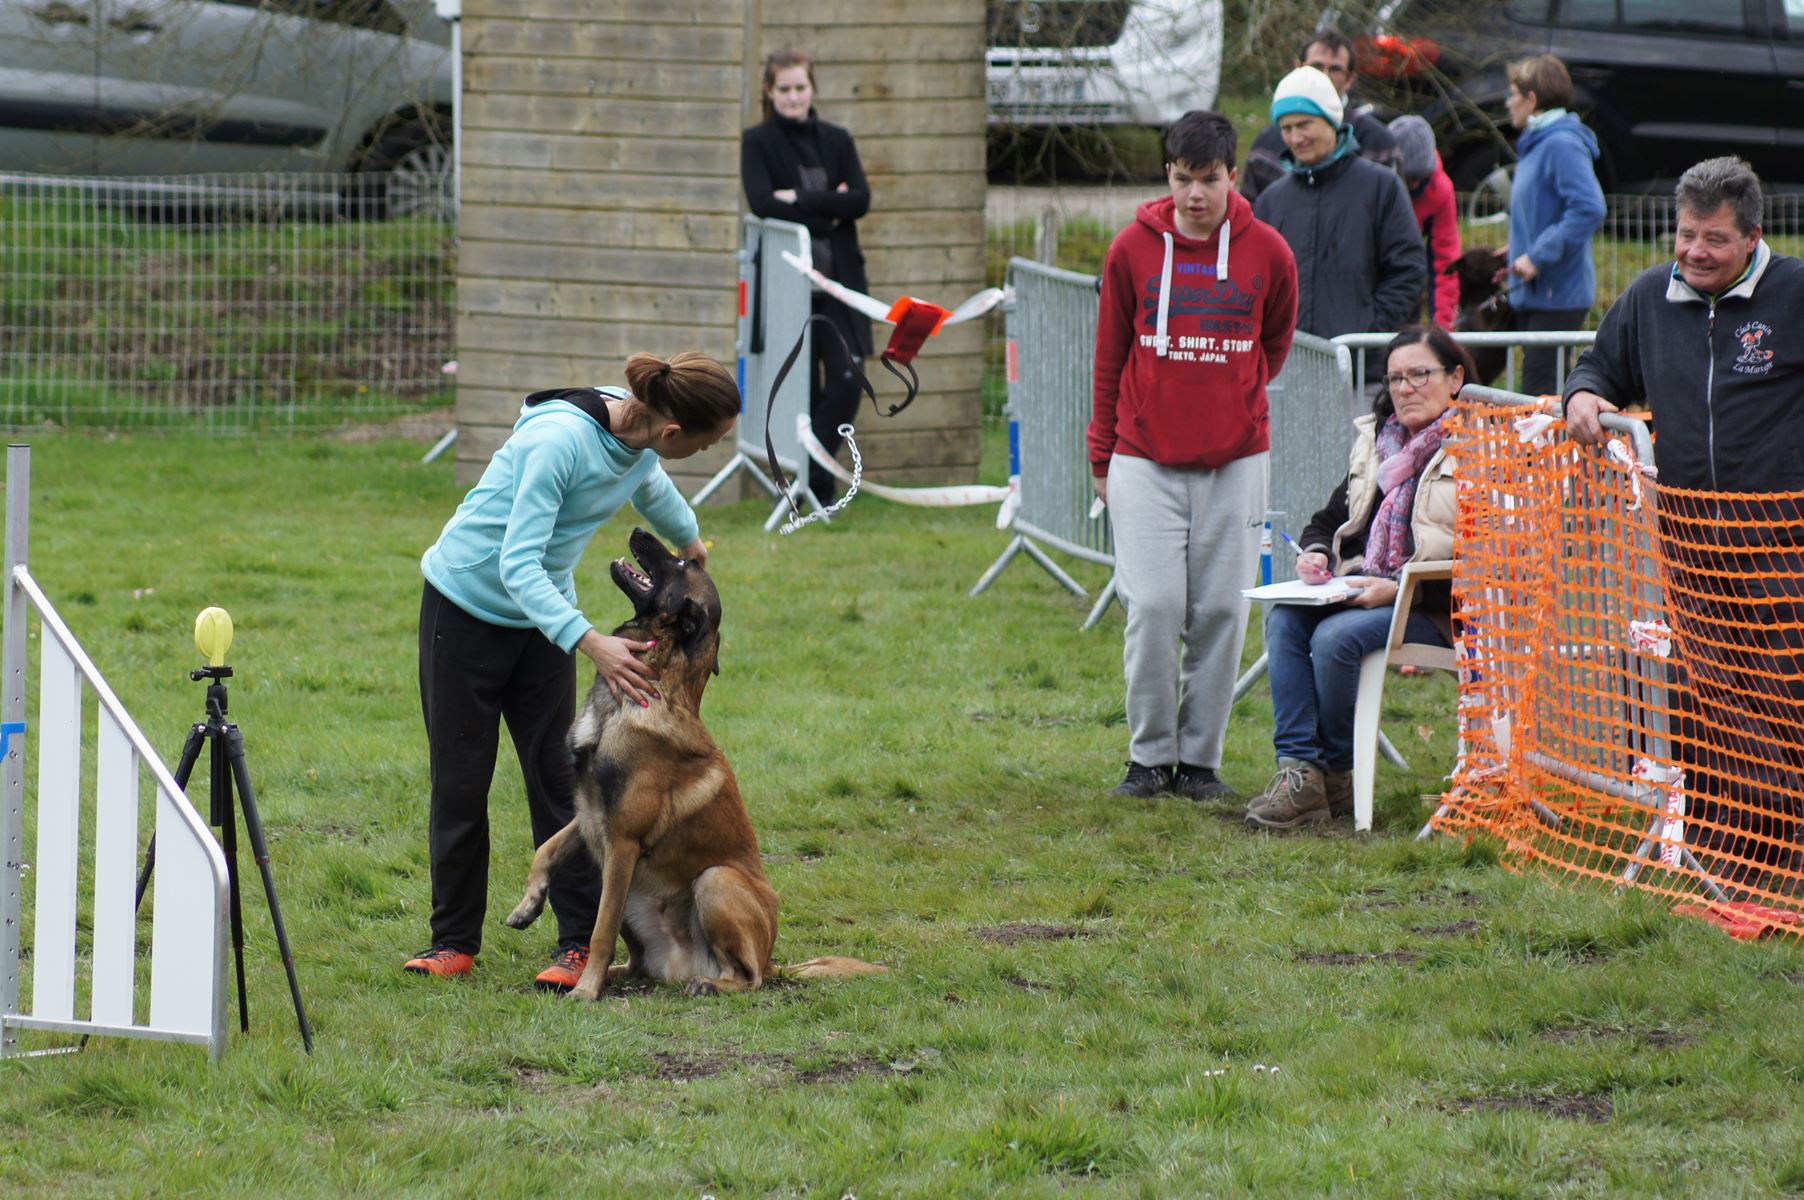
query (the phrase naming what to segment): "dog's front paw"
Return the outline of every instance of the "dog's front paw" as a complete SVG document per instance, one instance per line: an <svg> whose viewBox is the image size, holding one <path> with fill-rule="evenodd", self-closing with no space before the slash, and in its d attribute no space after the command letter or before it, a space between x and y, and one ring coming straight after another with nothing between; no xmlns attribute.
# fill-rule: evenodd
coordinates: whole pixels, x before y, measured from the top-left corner
<svg viewBox="0 0 1804 1200"><path fill-rule="evenodd" d="M699 977L690 980L685 989L686 995L692 997L715 996L720 994L718 986L711 980Z"/></svg>
<svg viewBox="0 0 1804 1200"><path fill-rule="evenodd" d="M543 911L545 900L543 896L536 897L529 895L524 897L506 919L504 924L515 929L527 929Z"/></svg>
<svg viewBox="0 0 1804 1200"><path fill-rule="evenodd" d="M576 1001L595 1001L599 999L602 988L600 982L593 982L583 979L566 993L568 999Z"/></svg>

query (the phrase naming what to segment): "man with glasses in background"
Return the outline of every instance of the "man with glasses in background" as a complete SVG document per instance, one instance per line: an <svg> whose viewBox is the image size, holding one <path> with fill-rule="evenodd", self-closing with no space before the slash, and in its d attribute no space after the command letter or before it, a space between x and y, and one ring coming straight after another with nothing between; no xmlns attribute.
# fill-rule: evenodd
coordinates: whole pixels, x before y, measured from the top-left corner
<svg viewBox="0 0 1804 1200"><path fill-rule="evenodd" d="M1338 30L1322 29L1313 34L1292 66L1311 66L1327 75L1338 93L1355 141L1358 155L1386 167L1398 169L1401 156L1397 142L1384 122L1371 115L1367 109L1352 107L1349 94L1356 77L1356 54L1352 42ZM1257 135L1248 152L1240 177L1240 190L1249 201L1256 200L1263 191L1286 173L1279 160L1286 147L1275 121Z"/></svg>

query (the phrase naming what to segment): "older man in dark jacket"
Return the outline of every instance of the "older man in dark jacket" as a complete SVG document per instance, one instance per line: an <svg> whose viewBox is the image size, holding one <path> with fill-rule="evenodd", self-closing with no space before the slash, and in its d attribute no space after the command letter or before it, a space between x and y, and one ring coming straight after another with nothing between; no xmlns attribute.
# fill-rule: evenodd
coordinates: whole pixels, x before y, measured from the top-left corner
<svg viewBox="0 0 1804 1200"><path fill-rule="evenodd" d="M1566 379L1566 420L1573 439L1591 445L1604 439L1597 417L1629 402L1646 401L1658 441L1660 542L1675 655L1673 746L1690 775L1688 840L1722 857L1705 863L1720 877L1765 892L1777 885L1765 868L1794 869L1798 863L1799 816L1804 814L1804 508L1795 494L1804 490L1804 352L1798 338L1798 316L1804 312L1804 261L1776 253L1762 239L1762 196L1758 178L1742 160L1728 156L1696 164L1678 181L1675 261L1638 276L1605 315L1596 339Z"/></svg>
<svg viewBox="0 0 1804 1200"><path fill-rule="evenodd" d="M1271 112L1288 146L1280 160L1288 173L1258 196L1254 215L1279 231L1294 252L1300 274L1297 328L1325 338L1351 332L1393 332L1413 319L1426 281L1426 261L1407 189L1396 173L1357 156L1358 143L1350 126L1344 124L1340 98L1327 76L1307 65L1288 74L1275 89Z"/></svg>

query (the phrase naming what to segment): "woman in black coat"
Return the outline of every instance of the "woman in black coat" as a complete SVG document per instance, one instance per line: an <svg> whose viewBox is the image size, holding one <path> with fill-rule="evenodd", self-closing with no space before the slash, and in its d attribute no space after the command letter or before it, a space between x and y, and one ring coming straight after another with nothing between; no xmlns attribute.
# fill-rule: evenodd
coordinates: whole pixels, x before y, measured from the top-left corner
<svg viewBox="0 0 1804 1200"><path fill-rule="evenodd" d="M800 223L809 228L814 264L824 275L858 292L868 292L868 282L854 222L869 210L869 190L852 136L846 129L820 119L813 110L814 84L813 59L803 51L790 49L775 52L766 59L763 74L765 120L742 134L741 174L750 209L756 216ZM832 453L842 444L837 427L853 418L860 394L852 366L838 340L817 327L813 340L810 398L813 434ZM812 311L829 317L859 360L873 352L869 320L829 296L815 293ZM810 463L809 488L823 505L833 502L835 482L830 473Z"/></svg>

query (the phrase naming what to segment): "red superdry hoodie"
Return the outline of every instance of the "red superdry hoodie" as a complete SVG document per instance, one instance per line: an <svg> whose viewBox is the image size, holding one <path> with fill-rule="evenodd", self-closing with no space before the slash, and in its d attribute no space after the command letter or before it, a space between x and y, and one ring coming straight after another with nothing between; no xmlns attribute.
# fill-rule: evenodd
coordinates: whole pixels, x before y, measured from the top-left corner
<svg viewBox="0 0 1804 1200"><path fill-rule="evenodd" d="M1213 468L1270 449L1266 383L1279 372L1291 345L1297 310L1297 271L1294 257L1280 234L1254 217L1250 203L1231 190L1227 217L1211 238L1199 242L1177 232L1171 196L1140 204L1135 220L1113 239L1104 267L1093 379L1094 410L1086 441L1093 474L1106 476L1111 456L1118 453L1181 468Z"/></svg>

